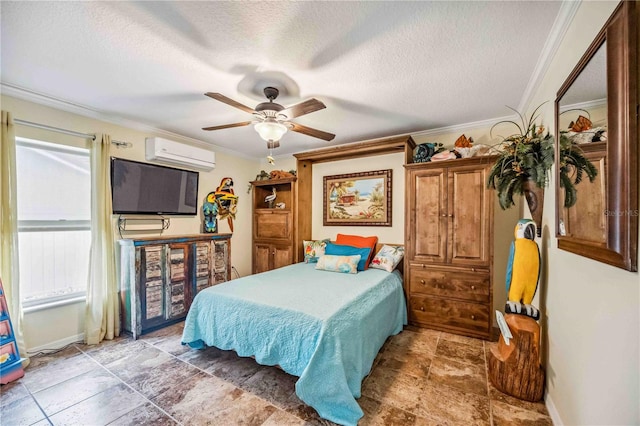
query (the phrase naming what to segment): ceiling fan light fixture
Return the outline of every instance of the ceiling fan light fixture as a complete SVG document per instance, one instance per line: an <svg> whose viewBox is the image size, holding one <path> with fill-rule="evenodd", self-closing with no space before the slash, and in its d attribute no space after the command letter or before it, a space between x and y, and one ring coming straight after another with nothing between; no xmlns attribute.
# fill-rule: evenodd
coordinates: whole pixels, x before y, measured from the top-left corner
<svg viewBox="0 0 640 426"><path fill-rule="evenodd" d="M281 138L288 130L286 126L278 122L273 119L266 119L262 122L258 123L254 126L255 129L262 139L268 142L271 141L279 141Z"/></svg>

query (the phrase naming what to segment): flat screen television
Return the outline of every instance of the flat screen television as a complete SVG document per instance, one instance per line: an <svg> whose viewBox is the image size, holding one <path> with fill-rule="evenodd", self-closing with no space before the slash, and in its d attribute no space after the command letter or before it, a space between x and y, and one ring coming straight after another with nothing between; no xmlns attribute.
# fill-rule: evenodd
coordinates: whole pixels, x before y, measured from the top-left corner
<svg viewBox="0 0 640 426"><path fill-rule="evenodd" d="M192 171L111 157L111 172L112 204L113 214L151 214L174 215L197 215L199 173Z"/></svg>

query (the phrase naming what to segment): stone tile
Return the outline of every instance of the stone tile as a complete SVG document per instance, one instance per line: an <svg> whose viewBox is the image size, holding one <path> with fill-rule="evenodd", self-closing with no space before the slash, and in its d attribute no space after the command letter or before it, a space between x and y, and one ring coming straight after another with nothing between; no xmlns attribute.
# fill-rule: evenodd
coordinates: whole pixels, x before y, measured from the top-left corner
<svg viewBox="0 0 640 426"><path fill-rule="evenodd" d="M200 369L205 370L219 361L223 356L229 356L229 354L225 355L226 351L221 350L215 347L207 347L204 349L190 349L186 352L177 356L177 358L190 364Z"/></svg>
<svg viewBox="0 0 640 426"><path fill-rule="evenodd" d="M138 407L137 407L110 423L109 426L136 426L143 425L164 426L177 425L177 423L161 410L151 403L147 403Z"/></svg>
<svg viewBox="0 0 640 426"><path fill-rule="evenodd" d="M481 366L485 366L485 353L483 347L475 347L462 343L441 339L440 338L435 355L465 363L469 363Z"/></svg>
<svg viewBox="0 0 640 426"><path fill-rule="evenodd" d="M30 361L26 371L32 372L38 369L43 366L48 366L53 363L57 361L63 360L80 354L81 350L75 345L71 345L63 349L50 353L41 353L36 355L30 356Z"/></svg>
<svg viewBox="0 0 640 426"><path fill-rule="evenodd" d="M466 392L484 396L488 396L486 371L484 367L478 366L473 364L463 363L446 358L436 356L432 360L428 383L435 386L444 385Z"/></svg>
<svg viewBox="0 0 640 426"><path fill-rule="evenodd" d="M198 374L200 370L182 361L173 358L168 361L159 365L155 368L147 369L134 377L126 381L127 384L148 398L151 398L170 389L176 385L186 380L189 380Z"/></svg>
<svg viewBox="0 0 640 426"><path fill-rule="evenodd" d="M494 426L552 426L553 424L551 418L547 415L534 411L525 410L521 408L503 403L495 400L491 402L492 417Z"/></svg>
<svg viewBox="0 0 640 426"><path fill-rule="evenodd" d="M281 410L276 410L267 419L261 426L312 426L314 423L307 422L293 415Z"/></svg>
<svg viewBox="0 0 640 426"><path fill-rule="evenodd" d="M188 345L182 345L182 335L184 327L184 321L170 326L160 329L148 334L141 336L140 339L164 351L176 356L192 350Z"/></svg>
<svg viewBox="0 0 640 426"><path fill-rule="evenodd" d="M181 383L169 390L155 397L153 401L180 423L189 424L227 425L232 424L260 425L277 409L264 401L237 388L224 380L203 373L199 374L190 380Z"/></svg>
<svg viewBox="0 0 640 426"><path fill-rule="evenodd" d="M122 382L103 368L99 368L38 392L33 393L34 397L46 414L50 416L71 406L85 399L102 392L107 389Z"/></svg>
<svg viewBox="0 0 640 426"><path fill-rule="evenodd" d="M519 399L515 397L506 394L497 389L489 380L488 382L489 396L492 401L502 402L501 403L520 408L524 410L536 412L545 416L550 415L543 400L536 402L531 402Z"/></svg>
<svg viewBox="0 0 640 426"><path fill-rule="evenodd" d="M87 372L101 368L96 362L86 355L76 349L72 350L67 357L58 356L50 358L48 356L49 361L37 360L40 357L33 357L32 360L35 360L33 370L31 365L25 370L25 376L21 379L21 383L25 385L30 392L34 393L58 384L62 382L86 373Z"/></svg>
<svg viewBox="0 0 640 426"><path fill-rule="evenodd" d="M286 407L286 404L291 395L295 392L295 387L298 377L290 375L279 368L275 367L266 367L259 369L256 373L241 384L240 388L252 394L261 398L278 407L282 408Z"/></svg>
<svg viewBox="0 0 640 426"><path fill-rule="evenodd" d="M3 407L17 400L30 396L28 389L24 386L21 379L4 385L0 385L0 407Z"/></svg>
<svg viewBox="0 0 640 426"><path fill-rule="evenodd" d="M425 403L424 399L424 389L427 382L423 379L391 369L383 367L379 365L368 377L363 384L362 391L362 395L415 414L417 409Z"/></svg>
<svg viewBox="0 0 640 426"><path fill-rule="evenodd" d="M167 336L163 339L155 342L153 346L164 351L176 356L192 350L188 345L182 345L181 334L175 335Z"/></svg>
<svg viewBox="0 0 640 426"><path fill-rule="evenodd" d="M126 382L137 376L145 373L175 358L165 352L152 346L147 346L138 351L132 352L123 357L105 365L106 368L121 379Z"/></svg>
<svg viewBox="0 0 640 426"><path fill-rule="evenodd" d="M75 425L86 425L99 426L108 424L145 403L145 399L122 383L106 389L104 392L99 393L72 406L50 417L51 422L56 426Z"/></svg>
<svg viewBox="0 0 640 426"><path fill-rule="evenodd" d="M140 336L140 340L144 340L153 345L155 345L160 342L164 341L168 338L176 337L181 338L184 328L184 321L182 321L177 323Z"/></svg>
<svg viewBox="0 0 640 426"><path fill-rule="evenodd" d="M442 332L437 330L429 329L431 328L420 327L412 325L405 325L404 330L410 331L414 332L428 335L439 338L440 337Z"/></svg>
<svg viewBox="0 0 640 426"><path fill-rule="evenodd" d="M46 418L45 414L39 407L34 399L30 395L25 397L15 400L7 404L3 404L0 410L0 420L2 425L30 425Z"/></svg>
<svg viewBox="0 0 640 426"><path fill-rule="evenodd" d="M357 400L364 413L364 417L357 424L361 426L383 426L392 425L397 426L414 425L416 420L416 416L406 411L400 409L364 396Z"/></svg>
<svg viewBox="0 0 640 426"><path fill-rule="evenodd" d="M429 373L429 369L431 365L432 354L424 352L416 352L412 350L407 350L399 346L391 345L378 356L379 360L375 365L398 371L420 378L426 378Z"/></svg>
<svg viewBox="0 0 640 426"><path fill-rule="evenodd" d="M94 346L90 347L84 352L102 365L108 364L149 347L149 344L142 340L134 340L128 336Z"/></svg>
<svg viewBox="0 0 640 426"><path fill-rule="evenodd" d="M488 397L484 397L471 393L465 393L451 387L438 385L433 385L427 384L424 388L422 399L422 404L418 405L412 412L417 415L426 419L430 419L442 424L486 425L490 425L490 406Z"/></svg>
<svg viewBox="0 0 640 426"><path fill-rule="evenodd" d="M441 339L447 341L465 344L473 347L482 348L484 345L484 341L480 339L445 332L441 332Z"/></svg>
<svg viewBox="0 0 640 426"><path fill-rule="evenodd" d="M431 354L435 353L439 338L439 333L423 332L415 332L406 330L390 338L389 346L384 350L386 351L393 346L399 347L405 350L410 350L419 353L427 353Z"/></svg>
<svg viewBox="0 0 640 426"><path fill-rule="evenodd" d="M252 358L246 357L240 357L233 351L222 351L221 356L214 362L210 366L205 369L205 371L215 376L225 380L237 386L238 386L248 379L261 369L266 367L259 364Z"/></svg>
<svg viewBox="0 0 640 426"><path fill-rule="evenodd" d="M317 426L335 426L337 423L322 418L313 407L307 405L297 397L297 396L294 392L286 403L285 411L292 414L297 417L302 419L312 425Z"/></svg>

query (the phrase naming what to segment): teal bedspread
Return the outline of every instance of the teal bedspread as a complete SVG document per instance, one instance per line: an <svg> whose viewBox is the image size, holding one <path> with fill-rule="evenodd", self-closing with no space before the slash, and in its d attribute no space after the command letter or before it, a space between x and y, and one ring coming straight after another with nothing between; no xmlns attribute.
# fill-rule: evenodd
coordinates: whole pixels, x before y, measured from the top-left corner
<svg viewBox="0 0 640 426"><path fill-rule="evenodd" d="M285 371L300 378L296 383L296 393L300 399L317 410L322 417L343 425L355 425L364 414L355 399L360 397L362 379L369 373L377 353L388 336L399 333L407 322L407 316L400 274L371 269L353 275L316 270L314 264L299 263L265 273L240 278L205 289L196 295L186 319L182 342L194 348L213 346L226 350L234 350L241 356L254 356L257 362L264 365L278 365Z"/></svg>

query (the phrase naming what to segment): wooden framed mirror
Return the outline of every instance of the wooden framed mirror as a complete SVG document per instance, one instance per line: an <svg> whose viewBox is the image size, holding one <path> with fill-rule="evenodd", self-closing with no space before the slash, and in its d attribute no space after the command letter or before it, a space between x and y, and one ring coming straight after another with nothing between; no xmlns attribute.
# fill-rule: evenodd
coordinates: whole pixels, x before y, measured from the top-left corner
<svg viewBox="0 0 640 426"><path fill-rule="evenodd" d="M638 154L640 98L638 79L640 75L638 56L640 33L638 26L638 1L623 1L618 6L560 89L555 102L556 136L556 232L559 248L630 271L637 271L638 251ZM571 208L564 207L565 192L560 183L560 136L567 137L581 148L583 155L591 161L599 172L592 183L586 178L576 186L577 200Z"/></svg>

